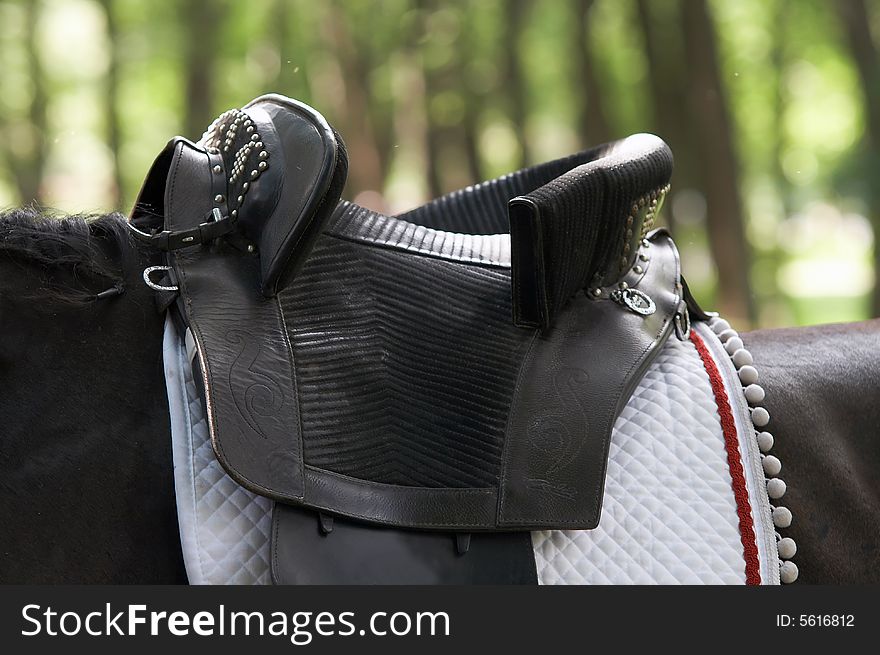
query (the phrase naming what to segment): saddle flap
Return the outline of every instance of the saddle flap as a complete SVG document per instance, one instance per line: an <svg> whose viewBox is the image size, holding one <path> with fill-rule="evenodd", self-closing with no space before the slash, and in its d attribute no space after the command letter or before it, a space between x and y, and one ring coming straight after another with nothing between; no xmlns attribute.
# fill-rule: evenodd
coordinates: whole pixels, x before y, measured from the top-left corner
<svg viewBox="0 0 880 655"><path fill-rule="evenodd" d="M512 199L508 207L511 237L513 310L515 323L522 327L549 328L562 307L581 289L615 284L634 265L639 243L651 228L672 172L672 155L667 145L657 136L640 134L596 149L594 159L576 167L529 193Z"/></svg>

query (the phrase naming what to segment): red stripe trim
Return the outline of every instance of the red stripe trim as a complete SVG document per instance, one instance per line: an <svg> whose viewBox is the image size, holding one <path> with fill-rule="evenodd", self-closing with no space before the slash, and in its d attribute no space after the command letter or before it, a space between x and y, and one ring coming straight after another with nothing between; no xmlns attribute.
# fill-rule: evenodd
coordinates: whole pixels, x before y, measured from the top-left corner
<svg viewBox="0 0 880 655"><path fill-rule="evenodd" d="M721 374L709 350L699 335L693 329L689 335L699 354L710 380L720 418L735 499L746 568L746 585L761 585L757 543L740 452L736 426L729 400Z"/></svg>

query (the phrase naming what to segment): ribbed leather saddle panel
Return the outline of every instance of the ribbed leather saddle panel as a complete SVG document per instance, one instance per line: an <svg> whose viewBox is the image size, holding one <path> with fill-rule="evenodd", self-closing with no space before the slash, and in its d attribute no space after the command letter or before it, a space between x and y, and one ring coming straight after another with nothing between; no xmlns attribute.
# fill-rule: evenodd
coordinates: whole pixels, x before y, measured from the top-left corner
<svg viewBox="0 0 880 655"><path fill-rule="evenodd" d="M363 208L343 200L334 212L328 232L351 240L383 246L439 258L506 268L511 266L510 235L506 232L495 234L476 234L452 232L415 224L398 217L387 216Z"/></svg>
<svg viewBox="0 0 880 655"><path fill-rule="evenodd" d="M468 234L492 234L509 233L508 204L511 198L528 193L547 183L575 167L593 160L602 155L609 148L603 145L543 164L527 168L505 176L452 192L398 216L406 221L427 227Z"/></svg>
<svg viewBox="0 0 880 655"><path fill-rule="evenodd" d="M433 487L488 487L497 485L507 421L519 365L534 333L511 325L510 270L464 264L346 240L327 234L321 236L304 269L281 299L294 356L300 403L305 464L345 475L388 484Z"/></svg>

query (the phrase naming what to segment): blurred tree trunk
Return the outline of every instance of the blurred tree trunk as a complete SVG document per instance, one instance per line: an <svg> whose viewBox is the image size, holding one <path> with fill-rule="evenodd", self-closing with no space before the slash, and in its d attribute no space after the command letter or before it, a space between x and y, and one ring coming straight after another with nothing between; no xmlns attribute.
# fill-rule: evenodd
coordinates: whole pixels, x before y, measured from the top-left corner
<svg viewBox="0 0 880 655"><path fill-rule="evenodd" d="M439 88L439 73L424 64L424 57L422 57L423 62L422 71L424 82L424 112L426 119L426 181L430 198L436 198L442 195L444 191L444 185L442 177L441 151L443 143L447 137L444 130L438 126L436 120L432 117L431 104L432 99L437 95Z"/></svg>
<svg viewBox="0 0 880 655"><path fill-rule="evenodd" d="M360 124L364 130L376 167L376 183L370 188L381 193L387 179L391 163L393 144L393 129L390 114L391 108L389 104L382 105L373 91L373 76L379 63L387 58L387 51L377 52L376 42L371 29L377 25L371 22L367 27L357 25L353 30L352 17L343 13L349 46L344 64L349 68L351 81L357 84L357 93L363 97L364 113ZM390 50L396 49L405 37L401 34ZM339 0L340 4L340 12L343 3Z"/></svg>
<svg viewBox="0 0 880 655"><path fill-rule="evenodd" d="M790 4L788 0L777 0L777 4L772 39L771 61L776 80L774 100L774 117L772 142L773 174L779 193L784 215L788 216L792 210L791 203L791 185L783 170L782 161L786 144L785 125L785 117L788 101L788 96L786 88L787 49L786 38L787 16L790 9Z"/></svg>
<svg viewBox="0 0 880 655"><path fill-rule="evenodd" d="M462 122L462 130L464 161L470 183L476 183L486 180L480 152L480 118L482 111L482 97L468 92L464 97L464 112Z"/></svg>
<svg viewBox="0 0 880 655"><path fill-rule="evenodd" d="M215 0L188 0L182 4L183 37L185 41L183 45L184 54L184 134L194 140L200 138L214 116L214 64L218 56L222 19L225 7L222 3Z"/></svg>
<svg viewBox="0 0 880 655"><path fill-rule="evenodd" d="M278 73L273 84L274 92L294 97L296 93L293 89L292 71L288 69L287 62L291 55L290 20L288 0L275 0L270 16L271 21L270 30L273 33L279 61Z"/></svg>
<svg viewBox="0 0 880 655"><path fill-rule="evenodd" d="M481 97L468 90L466 65L472 45L467 25L463 25L448 58L437 66L431 56L431 45L420 46L422 70L424 79L424 110L427 122L426 137L426 180L430 197L436 198L452 190L482 180L479 147L479 124ZM432 102L442 94L454 94L461 98L460 120L454 122L448 115L438 114ZM423 24L427 26L434 12L439 8L436 0L419 0L417 5L423 12ZM424 28L420 36L423 42L428 33Z"/></svg>
<svg viewBox="0 0 880 655"><path fill-rule="evenodd" d="M324 27L337 58L343 82L345 106L337 114L342 123L340 127L347 146L350 163L349 170L350 187L353 193L369 190L382 192L388 163L380 151L376 138L372 117L371 96L369 85L371 66L367 49L356 49L345 6L338 1L331 4L326 14Z"/></svg>
<svg viewBox="0 0 880 655"><path fill-rule="evenodd" d="M848 43L860 77L864 100L864 108L866 124L865 142L867 158L866 174L870 218L874 234L874 269L876 274L880 275L880 201L880 63L877 45L871 32L871 19L864 0L851 0L847 2L834 2L845 31ZM875 283L872 298L872 314L876 316L880 315L880 284Z"/></svg>
<svg viewBox="0 0 880 655"><path fill-rule="evenodd" d="M279 61L278 73L273 83L273 90L307 102L311 102L307 65L305 54L308 50L309 40L301 21L289 0L276 0L270 16L272 23L270 30L274 35ZM292 24L297 24L298 30L292 30Z"/></svg>
<svg viewBox="0 0 880 655"><path fill-rule="evenodd" d="M48 101L44 75L38 54L39 48L36 35L41 3L35 1L26 3L25 26L23 45L28 75L31 85L31 95L27 116L17 119L13 118L3 125L3 143L4 153L20 199L23 204L40 203L42 199L42 179L48 152L48 145L46 137Z"/></svg>
<svg viewBox="0 0 880 655"><path fill-rule="evenodd" d="M100 0L105 15L109 54L108 69L105 78L105 96L104 101L106 134L107 144L111 154L112 164L112 188L110 192L110 200L114 210L120 209L123 197L123 180L121 174L119 153L121 145L121 133L118 103L119 91L119 32L114 0Z"/></svg>
<svg viewBox="0 0 880 655"><path fill-rule="evenodd" d="M485 177L480 149L480 125L484 107L485 95L484 89L475 89L469 78L468 65L477 55L473 27L471 21L464 21L461 46L456 52L453 76L462 92L463 102L462 130L464 161L467 168L468 183L475 183L483 181Z"/></svg>
<svg viewBox="0 0 880 655"><path fill-rule="evenodd" d="M520 57L522 36L527 16L531 5L530 0L509 0L502 10L506 18L501 46L503 51L503 88L507 90L508 113L516 137L519 141L521 153L519 159L513 163L517 169L532 162L532 158L528 140L527 128L528 110L528 94L524 71Z"/></svg>
<svg viewBox="0 0 880 655"><path fill-rule="evenodd" d="M677 2L667 2L663 7L645 0L636 0L636 12L648 66L648 83L650 88L654 128L659 136L668 143L675 156L674 188L681 189L696 187L693 159L694 145L686 112L682 112L682 98L687 96L686 67L679 31L675 26ZM671 226L671 212L666 213Z"/></svg>
<svg viewBox="0 0 880 655"><path fill-rule="evenodd" d="M739 169L733 145L731 121L721 78L715 33L706 0L683 0L681 11L682 29L690 72L688 100L690 105L690 115L703 175L703 187L706 194L707 216L710 250L718 270L721 311L735 321L753 323L755 313L749 285L750 255L745 233L742 206L739 191Z"/></svg>
<svg viewBox="0 0 880 655"><path fill-rule="evenodd" d="M786 75L788 64L787 44L788 14L791 8L789 0L776 0L773 25L771 29L771 44L770 59L774 85L772 110L773 118L770 136L771 156L770 171L776 190L783 221L793 212L792 203L793 199L792 186L785 172L782 164L787 142L785 120L789 99L786 82ZM785 253L782 244L775 243L770 247L764 246L755 259L760 265L765 274L757 294L766 306L784 306L785 298L778 284L778 274L781 266L785 259Z"/></svg>
<svg viewBox="0 0 880 655"><path fill-rule="evenodd" d="M584 146L595 146L609 141L612 137L613 131L610 126L605 109L598 79L596 73L591 48L591 28L590 13L595 0L574 0L577 19L573 22L574 36L574 70L576 77L575 89L578 93L579 112L578 125L581 142Z"/></svg>
<svg viewBox="0 0 880 655"><path fill-rule="evenodd" d="M432 14L436 9L436 2L432 0L417 0L416 5L420 13L419 27L412 36L415 39L411 42L414 50L418 50L424 89L423 99L423 111L425 118L425 174L428 194L430 198L436 198L443 194L444 187L441 170L441 145L445 137L432 114L431 104L441 87L440 77L442 73L432 67L426 56L424 44L428 30L427 26Z"/></svg>

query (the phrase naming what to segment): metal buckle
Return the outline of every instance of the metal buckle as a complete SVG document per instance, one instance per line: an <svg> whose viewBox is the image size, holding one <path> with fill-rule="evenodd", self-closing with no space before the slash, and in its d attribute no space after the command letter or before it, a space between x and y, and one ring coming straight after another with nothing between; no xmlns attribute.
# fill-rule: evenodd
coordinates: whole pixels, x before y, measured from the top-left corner
<svg viewBox="0 0 880 655"><path fill-rule="evenodd" d="M151 274L157 271L162 271L164 272L172 270L170 266L150 266L145 269L143 273L143 279L147 286L157 291L164 292L177 292L180 288L177 286L166 286L158 284L152 281Z"/></svg>
<svg viewBox="0 0 880 655"><path fill-rule="evenodd" d="M676 337L681 341L685 341L689 339L691 328L691 322L689 316L689 312L686 304L682 303L683 310L677 311L673 319L674 326Z"/></svg>
<svg viewBox="0 0 880 655"><path fill-rule="evenodd" d="M611 292L610 297L611 299L635 313L644 316L648 316L656 312L656 306L653 300L646 293L634 288L626 288L624 289L617 289Z"/></svg>

